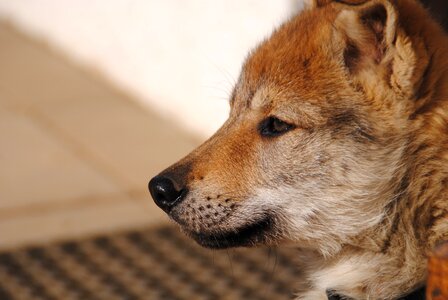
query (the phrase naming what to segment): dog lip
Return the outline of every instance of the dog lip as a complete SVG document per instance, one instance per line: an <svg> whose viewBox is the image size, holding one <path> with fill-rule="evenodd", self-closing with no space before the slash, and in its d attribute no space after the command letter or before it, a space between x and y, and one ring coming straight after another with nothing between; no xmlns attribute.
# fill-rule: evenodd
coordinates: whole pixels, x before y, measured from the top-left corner
<svg viewBox="0 0 448 300"><path fill-rule="evenodd" d="M242 227L227 232L207 233L188 232L188 235L196 241L201 246L212 249L222 249L234 247L248 247L265 242L267 238L267 234L273 227L274 223L271 216L266 216L257 221Z"/></svg>

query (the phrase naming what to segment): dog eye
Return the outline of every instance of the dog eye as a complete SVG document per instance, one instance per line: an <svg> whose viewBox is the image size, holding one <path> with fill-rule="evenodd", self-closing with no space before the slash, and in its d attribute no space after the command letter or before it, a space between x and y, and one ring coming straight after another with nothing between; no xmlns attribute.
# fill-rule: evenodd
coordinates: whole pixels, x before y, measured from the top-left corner
<svg viewBox="0 0 448 300"><path fill-rule="evenodd" d="M262 121L259 126L260 135L268 137L273 137L278 136L294 128L294 126L283 121L275 117L268 117L268 118Z"/></svg>

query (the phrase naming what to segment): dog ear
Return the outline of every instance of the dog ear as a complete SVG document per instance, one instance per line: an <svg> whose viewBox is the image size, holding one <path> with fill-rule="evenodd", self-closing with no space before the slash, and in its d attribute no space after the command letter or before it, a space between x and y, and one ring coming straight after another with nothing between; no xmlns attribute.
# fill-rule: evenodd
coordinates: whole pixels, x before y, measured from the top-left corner
<svg viewBox="0 0 448 300"><path fill-rule="evenodd" d="M306 9L313 9L319 7L321 7L331 2L331 0L303 0L305 10Z"/></svg>
<svg viewBox="0 0 448 300"><path fill-rule="evenodd" d="M370 0L303 0L305 8L311 9L314 8L322 7L334 2L335 3L342 3L348 5L358 5L363 4Z"/></svg>
<svg viewBox="0 0 448 300"><path fill-rule="evenodd" d="M342 32L345 38L346 46L344 53L344 60L349 70L353 71L365 64L369 64L373 63L378 65L382 63L387 56L389 49L392 48L395 41L397 30L397 12L395 8L389 0L373 0L369 1L361 0L342 0L337 1L341 7L341 11L336 20L336 25Z"/></svg>

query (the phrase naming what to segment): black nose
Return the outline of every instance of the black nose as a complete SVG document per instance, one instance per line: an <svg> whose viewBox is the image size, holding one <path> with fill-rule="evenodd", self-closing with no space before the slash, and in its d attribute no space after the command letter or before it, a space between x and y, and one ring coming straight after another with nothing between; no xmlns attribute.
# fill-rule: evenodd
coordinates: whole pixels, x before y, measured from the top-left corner
<svg viewBox="0 0 448 300"><path fill-rule="evenodd" d="M162 176L156 176L150 180L148 185L150 193L155 203L162 209L166 212L169 213L171 209L183 199L186 193L186 189L176 189L175 183L169 178Z"/></svg>

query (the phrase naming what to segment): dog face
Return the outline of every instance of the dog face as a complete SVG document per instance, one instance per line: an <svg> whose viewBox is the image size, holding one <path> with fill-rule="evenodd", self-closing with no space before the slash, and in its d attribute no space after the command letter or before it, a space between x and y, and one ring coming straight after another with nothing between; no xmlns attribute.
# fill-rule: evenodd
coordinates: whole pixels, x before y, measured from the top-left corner
<svg viewBox="0 0 448 300"><path fill-rule="evenodd" d="M217 133L186 157L151 180L150 191L155 201L189 235L204 247L219 248L265 244L293 243L329 254L339 250L342 244L349 242L365 230L381 221L389 204L399 192L400 183L403 176L402 159L408 118L411 111L409 100L416 76L413 54L404 34L397 28L396 9L387 0L362 3L315 3L281 27L249 55L230 100L231 110L229 118Z"/></svg>

